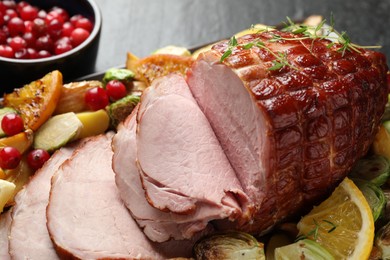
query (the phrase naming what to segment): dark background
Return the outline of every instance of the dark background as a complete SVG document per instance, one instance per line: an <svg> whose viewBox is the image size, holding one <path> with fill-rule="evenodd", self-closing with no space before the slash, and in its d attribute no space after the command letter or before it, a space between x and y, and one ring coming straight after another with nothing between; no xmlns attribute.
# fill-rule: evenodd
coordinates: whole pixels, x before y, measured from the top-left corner
<svg viewBox="0 0 390 260"><path fill-rule="evenodd" d="M251 26L251 24L261 23L269 25L274 25L286 20L286 16L295 19L302 19L313 14L318 14L329 20L330 12L334 14L336 30L346 31L354 43L365 45L382 45L382 51L390 58L390 0L250 0L109 0L96 0L103 14L103 27L95 71L99 72L125 63L127 51L131 51L138 56L142 57L161 47L171 44L188 47L200 45L220 39L229 37L235 33Z"/></svg>

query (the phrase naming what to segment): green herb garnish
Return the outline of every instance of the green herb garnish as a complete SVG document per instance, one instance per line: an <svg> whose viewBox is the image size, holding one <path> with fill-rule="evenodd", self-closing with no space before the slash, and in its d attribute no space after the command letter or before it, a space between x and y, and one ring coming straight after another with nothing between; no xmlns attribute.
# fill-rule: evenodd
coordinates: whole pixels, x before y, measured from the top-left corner
<svg viewBox="0 0 390 260"><path fill-rule="evenodd" d="M336 44L340 44L340 46L337 50L344 56L346 51L354 51L358 53L362 52L358 49L375 48L379 48L382 46L363 46L352 43L350 38L345 31L340 33L334 29L334 18L331 12L329 27L325 25L326 21L324 18L317 26L311 26L294 23L288 16L286 22L284 22L285 27L281 31L290 32L297 36L292 38L286 38L272 32L272 27L267 27L260 30L256 33L269 32L272 37L269 41L271 42L286 41L298 41L312 39L311 50L315 41L325 39L332 41L327 46L327 48L331 48ZM237 40L234 36L229 40L227 49L223 54L219 61L222 62L231 55L232 55L234 48L242 48L246 50L255 46L259 48L264 49L275 57L273 64L268 70L278 70L286 66L298 69L288 62L286 53L274 52L270 49L262 42L258 40L244 44L238 44ZM254 28L253 24L251 28Z"/></svg>
<svg viewBox="0 0 390 260"><path fill-rule="evenodd" d="M325 223L328 227L329 224L331 228L327 229L327 233L331 233L332 232L337 228L336 224L335 224L328 220L322 220L322 226L320 222L319 224L314 218L313 221L315 225L315 227L306 234L301 235L297 237L295 241L297 241L305 239L310 239L312 236L315 241L318 237L318 232L320 227L325 228L324 225Z"/></svg>

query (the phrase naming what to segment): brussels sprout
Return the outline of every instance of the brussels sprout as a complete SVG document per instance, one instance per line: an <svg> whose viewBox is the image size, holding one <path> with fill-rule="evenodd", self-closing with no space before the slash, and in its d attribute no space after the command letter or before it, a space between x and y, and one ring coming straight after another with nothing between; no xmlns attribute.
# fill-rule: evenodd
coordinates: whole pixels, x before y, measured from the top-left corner
<svg viewBox="0 0 390 260"><path fill-rule="evenodd" d="M134 79L135 75L133 71L126 69L112 68L108 70L107 70L103 78L103 81L104 85L108 82L112 80L118 80L125 83L132 81Z"/></svg>
<svg viewBox="0 0 390 260"><path fill-rule="evenodd" d="M362 192L366 199L369 204L370 208L371 208L374 220L375 221L384 213L384 209L386 205L386 198L381 188L370 182L362 180L354 179L354 182Z"/></svg>
<svg viewBox="0 0 390 260"><path fill-rule="evenodd" d="M360 179L369 181L379 186L383 185L386 182L390 175L390 164L388 159L383 156L378 155L374 155L369 157L358 160L358 161L351 171L349 176L352 178Z"/></svg>
<svg viewBox="0 0 390 260"><path fill-rule="evenodd" d="M275 259L278 260L304 259L307 260L330 260L335 259L326 249L316 242L308 239L303 239L289 245L281 247L275 249Z"/></svg>
<svg viewBox="0 0 390 260"><path fill-rule="evenodd" d="M132 111L139 102L140 100L140 96L134 95L129 95L115 102L108 106L107 111L108 113L113 127L116 128L118 124L124 120Z"/></svg>
<svg viewBox="0 0 390 260"><path fill-rule="evenodd" d="M382 255L382 259L390 259L390 222L386 224L386 225L379 229L379 230L376 235L375 240L375 246L380 250Z"/></svg>
<svg viewBox="0 0 390 260"><path fill-rule="evenodd" d="M233 231L224 233L216 234L206 237L197 242L194 246L194 251L195 259L209 260L218 259L238 259L265 260L264 248L264 244L260 243L252 236L246 233Z"/></svg>

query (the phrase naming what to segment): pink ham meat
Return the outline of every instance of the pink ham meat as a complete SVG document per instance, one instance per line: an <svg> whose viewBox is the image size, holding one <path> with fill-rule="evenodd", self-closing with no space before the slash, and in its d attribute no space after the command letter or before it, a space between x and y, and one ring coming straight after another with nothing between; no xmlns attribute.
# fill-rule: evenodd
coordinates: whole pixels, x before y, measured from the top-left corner
<svg viewBox="0 0 390 260"><path fill-rule="evenodd" d="M180 256L187 256L191 251L191 243L180 246L177 242L154 244L147 239L131 216L119 197L111 165L112 154L111 143L112 133L90 138L75 151L70 159L64 163L53 177L47 214L47 227L58 254L63 258L84 259L163 259Z"/></svg>
<svg viewBox="0 0 390 260"><path fill-rule="evenodd" d="M139 106L137 106L123 124L119 126L117 134L113 138L112 146L114 151L113 162L113 167L115 174L116 184L121 192L120 194L125 204L132 214L134 218L147 236L154 241L159 242L167 241L171 238L176 240L189 239L196 233L205 229L204 233L211 231L211 226L208 226L208 218L199 214L196 216L187 217L189 216L160 211L153 207L147 202L136 163L136 116Z"/></svg>
<svg viewBox="0 0 390 260"><path fill-rule="evenodd" d="M73 147L59 149L42 168L36 172L34 176L28 184L19 192L15 198L16 203L12 211L12 224L10 230L10 241L9 239L10 255L15 259L59 259L55 251L47 230L46 223L46 209L49 199L49 195L51 184L51 178L58 168L65 160L69 158L75 148Z"/></svg>
<svg viewBox="0 0 390 260"><path fill-rule="evenodd" d="M173 221L182 226L177 227L185 238L203 229L212 220L228 219L242 221L249 213L247 206L248 198L243 192L240 184L217 140L208 122L193 98L184 79L178 75L171 75L155 82L143 94L137 116L138 125L136 139L138 171L140 175L146 198L150 205L159 210L158 216L150 216L146 218L155 222L153 229L158 229L159 222ZM176 236L170 229L165 229L164 239ZM158 237L148 236L151 240L162 241L162 237L159 233ZM128 146L125 142L121 146ZM167 216L164 212L172 214Z"/></svg>
<svg viewBox="0 0 390 260"><path fill-rule="evenodd" d="M238 39L238 46L233 49L232 54L221 63L220 59L229 47L227 42L215 45L212 50L201 55L187 75L187 81L197 102L209 121L255 210L250 221L243 225L238 224L235 228L254 233L264 232L280 221L299 212L303 208L329 193L346 175L355 161L366 153L375 135L387 98L386 74L387 68L384 55L369 50L346 51L344 55L338 50L341 46L337 43L330 48L328 40L273 40L278 37L291 38L300 36L285 32L272 31L242 37ZM252 48L242 48L245 44L260 42L277 54L284 54L289 65L276 70L268 70L274 65L275 56L264 48L258 48L255 43Z"/></svg>
<svg viewBox="0 0 390 260"><path fill-rule="evenodd" d="M0 259L3 260L10 260L11 258L9 252L9 232L11 224L11 211L8 211L0 215Z"/></svg>

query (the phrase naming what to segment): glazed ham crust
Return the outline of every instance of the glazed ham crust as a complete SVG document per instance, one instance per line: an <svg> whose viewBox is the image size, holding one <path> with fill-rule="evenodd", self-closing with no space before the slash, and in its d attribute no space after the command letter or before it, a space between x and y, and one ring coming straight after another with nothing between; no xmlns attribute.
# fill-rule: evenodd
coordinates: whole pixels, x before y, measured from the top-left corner
<svg viewBox="0 0 390 260"><path fill-rule="evenodd" d="M227 41L215 45L212 50L201 55L188 73L187 81L195 98L211 124L245 191L252 200L256 209L252 221L238 228L253 233L264 232L278 222L300 211L304 206L309 205L328 194L346 175L355 161L366 153L374 137L387 100L386 73L388 69L384 55L380 53L366 50L340 52L338 43L329 48L329 40L286 40L272 41L276 34L286 39L300 36L285 32L273 31L259 34L247 35L238 39L238 47L232 48L232 54L221 63L220 59L229 46ZM269 70L274 64L275 56L268 50L254 46L248 49L240 48L247 43L261 41L275 54L284 53L289 64L278 70Z"/></svg>

